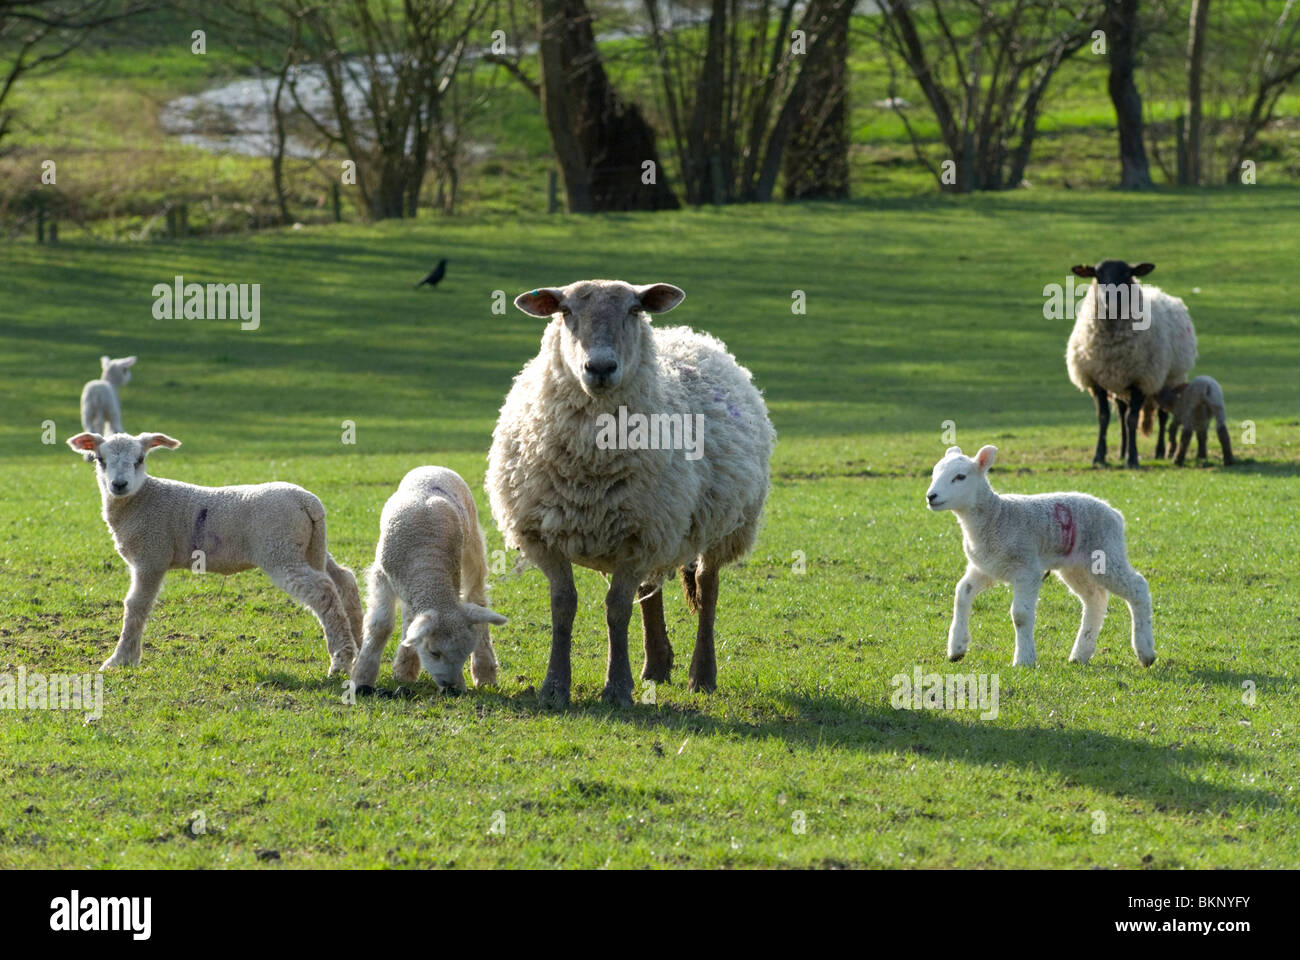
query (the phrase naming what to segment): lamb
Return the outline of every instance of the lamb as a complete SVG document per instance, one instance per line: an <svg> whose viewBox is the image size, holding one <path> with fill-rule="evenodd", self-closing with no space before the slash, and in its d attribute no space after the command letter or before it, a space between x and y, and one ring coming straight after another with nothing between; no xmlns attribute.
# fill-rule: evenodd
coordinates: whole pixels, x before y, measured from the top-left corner
<svg viewBox="0 0 1300 960"><path fill-rule="evenodd" d="M969 619L973 597L995 582L1011 582L1014 591L1011 613L1017 636L1012 666L1035 666L1034 625L1038 592L1049 571L1054 571L1083 605L1082 621L1069 657L1070 662L1087 663L1092 656L1107 610L1108 591L1125 599L1132 618L1132 647L1144 667L1155 662L1150 594L1147 581L1128 563L1123 515L1102 500L1077 492L1034 495L997 495L986 477L997 452L994 446L983 446L973 460L954 445L935 466L926 498L930 511L954 510L963 532L963 548L969 564L956 587L953 619L949 633L947 656L952 662L963 658L970 642Z"/></svg>
<svg viewBox="0 0 1300 960"><path fill-rule="evenodd" d="M277 586L311 609L324 628L331 675L351 668L362 626L362 609L356 579L349 569L338 564L327 551L325 511L319 499L303 488L286 482L209 488L147 475L144 458L156 447L177 448L181 442L161 433L116 434L109 438L88 431L68 439L69 446L95 462L103 513L118 552L131 568L131 586L124 602L124 617L119 643L100 669L139 664L143 629L167 570L187 567L225 575L260 566Z"/></svg>
<svg viewBox="0 0 1300 960"><path fill-rule="evenodd" d="M1110 417L1108 395L1115 395L1121 423L1121 455L1131 469L1139 466L1136 440L1140 415L1147 409L1142 425L1143 434L1150 434L1153 405L1147 402L1164 387L1184 382L1197 357L1196 335L1184 301L1150 285L1141 285L1136 280L1155 269L1152 263L1129 264L1122 260L1106 259L1093 266L1081 265L1072 268L1074 274L1094 280L1077 312L1075 325L1067 345L1066 360L1070 379L1079 390L1093 393L1100 432L1092 463L1103 466L1106 458L1106 435ZM1161 410L1155 457L1164 457L1166 413Z"/></svg>
<svg viewBox="0 0 1300 960"><path fill-rule="evenodd" d="M1211 418L1215 419L1225 467L1235 463L1226 422L1226 412L1222 390L1217 381L1208 376L1199 376L1189 383L1165 388L1157 395L1162 409L1172 411L1172 419L1170 433L1173 457L1176 465L1183 465L1189 448L1191 433L1195 430L1198 442L1197 459L1206 459L1207 428ZM1175 441L1174 436L1181 426L1181 437Z"/></svg>
<svg viewBox="0 0 1300 960"><path fill-rule="evenodd" d="M543 334L540 351L519 373L503 405L493 438L486 481L492 512L508 546L518 549L548 577L553 642L540 700L558 708L570 703L570 635L578 601L571 567L574 562L609 575L605 604L609 651L602 701L630 705L633 687L626 632L634 599L640 602L645 640L644 680L669 683L673 656L665 625L660 585L680 567L688 605L700 615L688 689L709 692L716 688L714 633L720 567L741 558L754 544L767 493L774 435L761 394L721 341L685 327L653 328L649 316L674 309L686 294L666 282L637 286L618 281L592 280L522 293L514 304L530 316L553 318Z"/></svg>
<svg viewBox="0 0 1300 960"><path fill-rule="evenodd" d="M487 608L487 563L486 544L470 489L458 474L441 466L425 466L408 471L383 509L375 561L368 573L368 606L363 644L351 674L358 693L371 693L378 674L380 658L394 627L394 608L401 599L405 631L394 662L394 677L401 682L413 682L422 664L443 692L464 692L463 664L471 657L470 671L476 686L495 683L498 665L489 632L489 624L505 625L507 618Z"/></svg>
<svg viewBox="0 0 1300 960"><path fill-rule="evenodd" d="M81 421L85 432L109 435L122 432L119 389L131 379L131 367L138 361L135 356L117 359L101 356L102 379L90 380L84 385L81 397Z"/></svg>

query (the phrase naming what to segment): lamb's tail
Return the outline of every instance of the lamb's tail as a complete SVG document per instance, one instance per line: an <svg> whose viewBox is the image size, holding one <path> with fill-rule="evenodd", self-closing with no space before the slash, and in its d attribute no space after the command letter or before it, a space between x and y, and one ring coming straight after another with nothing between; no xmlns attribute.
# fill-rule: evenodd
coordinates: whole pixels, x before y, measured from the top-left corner
<svg viewBox="0 0 1300 960"><path fill-rule="evenodd" d="M1153 430L1155 415L1158 405L1155 397L1151 396L1146 398L1141 414L1139 427L1140 431L1143 436L1150 436Z"/></svg>
<svg viewBox="0 0 1300 960"><path fill-rule="evenodd" d="M681 568L681 575L684 595L689 608L692 613L698 613L701 607L696 575L696 564L690 564Z"/></svg>

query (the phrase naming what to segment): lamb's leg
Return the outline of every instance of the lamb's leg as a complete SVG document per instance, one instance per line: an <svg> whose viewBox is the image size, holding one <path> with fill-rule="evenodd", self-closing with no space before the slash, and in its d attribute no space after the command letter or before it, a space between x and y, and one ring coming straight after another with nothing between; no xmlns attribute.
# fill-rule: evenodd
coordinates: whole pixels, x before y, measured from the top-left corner
<svg viewBox="0 0 1300 960"><path fill-rule="evenodd" d="M602 701L618 706L630 706L632 702L633 682L628 652L628 628L632 611L633 598L641 581L641 572L622 567L614 570L605 602L608 637L609 642L606 681L601 696Z"/></svg>
<svg viewBox="0 0 1300 960"><path fill-rule="evenodd" d="M718 570L708 558L702 558L696 567L697 594L700 600L700 610L698 615L697 636L689 674L688 691L710 693L716 689L716 658L714 640L714 632L718 594Z"/></svg>
<svg viewBox="0 0 1300 960"><path fill-rule="evenodd" d="M377 569L372 571L368 584L368 603L362 635L364 639L362 647L352 669L352 680L357 687L373 687L378 677L380 661L395 624L396 593L386 575Z"/></svg>
<svg viewBox="0 0 1300 960"><path fill-rule="evenodd" d="M1098 425L1098 439L1093 461L1093 465L1104 465L1106 458L1106 439L1110 415L1109 398L1107 392L1100 387L1094 386L1092 390L1095 402Z"/></svg>
<svg viewBox="0 0 1300 960"><path fill-rule="evenodd" d="M1158 430L1156 447L1154 455L1155 459L1164 459L1166 450L1166 429L1169 415L1167 411L1160 409L1158 413ZM1172 436L1170 441L1172 444Z"/></svg>
<svg viewBox="0 0 1300 960"><path fill-rule="evenodd" d="M143 630L166 573L166 569L142 569L132 568L132 582L124 601L124 613L120 638L113 653L100 667L101 671L120 666L138 664L142 656L141 641Z"/></svg>
<svg viewBox="0 0 1300 960"><path fill-rule="evenodd" d="M330 661L328 676L350 671L357 652L349 624L345 605L334 582L325 572L314 568L305 562L297 566L267 571L275 583L292 597L312 610L322 625Z"/></svg>
<svg viewBox="0 0 1300 960"><path fill-rule="evenodd" d="M641 680L663 683L669 683L674 654L667 634L663 602L663 591L661 587L642 588L639 592L644 637L645 659Z"/></svg>
<svg viewBox="0 0 1300 960"><path fill-rule="evenodd" d="M1196 434L1198 446L1197 459L1204 460L1208 458L1207 447L1207 437L1208 429L1207 425L1199 425L1196 430Z"/></svg>
<svg viewBox="0 0 1300 960"><path fill-rule="evenodd" d="M1132 623L1131 645L1143 666L1149 666L1155 661L1150 593L1147 581L1122 558L1117 563L1114 557L1106 574L1097 574L1096 579L1105 588L1123 598L1129 607Z"/></svg>
<svg viewBox="0 0 1300 960"><path fill-rule="evenodd" d="M331 555L327 554L326 571L334 582L344 605L355 646L360 647L364 632L363 610L356 578L352 570L337 563Z"/></svg>
<svg viewBox="0 0 1300 960"><path fill-rule="evenodd" d="M1037 571L1020 576L1013 582L1013 600L1011 608L1011 614L1016 634L1016 645L1012 665L1032 667L1036 665L1036 655L1034 643L1034 631L1037 599L1042 580L1042 573Z"/></svg>
<svg viewBox="0 0 1300 960"><path fill-rule="evenodd" d="M1139 464L1137 448L1137 442L1139 422L1145 399L1143 391L1135 386L1131 388L1126 421L1128 434L1128 448L1126 452L1126 466L1130 468L1137 468Z"/></svg>
<svg viewBox="0 0 1300 960"><path fill-rule="evenodd" d="M962 659L967 651L970 641L969 620L974 597L994 583L994 578L988 576L973 565L968 565L965 573L956 586L953 617L949 632L947 654L948 659L954 662Z"/></svg>
<svg viewBox="0 0 1300 960"><path fill-rule="evenodd" d="M1186 456L1190 448L1191 430L1188 426L1183 426L1181 430L1180 440L1180 444L1174 461L1176 465L1181 466L1184 464Z"/></svg>
<svg viewBox="0 0 1300 960"><path fill-rule="evenodd" d="M487 624L479 624L477 628L481 634L479 642L471 654L470 663L470 673L476 687L496 684L498 675L498 663L490 637L490 631Z"/></svg>
<svg viewBox="0 0 1300 960"><path fill-rule="evenodd" d="M417 653L410 647L399 644L394 656L393 671L395 681L401 684L414 683L418 677L422 667ZM402 603L402 625L401 636L404 640L406 632L416 613Z"/></svg>
<svg viewBox="0 0 1300 960"><path fill-rule="evenodd" d="M1058 575L1081 602L1083 608L1081 622L1074 644L1069 656L1069 662L1087 663L1095 653L1096 644L1107 613L1108 593L1083 566L1058 570Z"/></svg>
<svg viewBox="0 0 1300 960"><path fill-rule="evenodd" d="M1217 432L1223 456L1223 461L1225 466L1231 466L1234 462L1231 445L1230 435L1225 421L1220 420L1217 425Z"/></svg>
<svg viewBox="0 0 1300 960"><path fill-rule="evenodd" d="M569 706L571 681L571 645L572 629L578 599L570 561L561 555L551 554L534 560L549 581L552 628L552 641L546 676L539 694L539 700L543 706L562 708Z"/></svg>

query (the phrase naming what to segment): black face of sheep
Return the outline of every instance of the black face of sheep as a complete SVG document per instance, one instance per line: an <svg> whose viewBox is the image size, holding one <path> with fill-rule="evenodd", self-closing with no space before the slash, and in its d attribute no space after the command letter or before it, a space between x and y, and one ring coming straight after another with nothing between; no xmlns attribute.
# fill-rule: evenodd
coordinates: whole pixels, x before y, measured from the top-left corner
<svg viewBox="0 0 1300 960"><path fill-rule="evenodd" d="M1136 279L1150 273L1156 266L1152 263L1146 262L1131 266L1123 260L1105 259L1093 266L1079 265L1072 267L1072 271L1076 276L1093 279L1096 286L1097 314L1098 318L1126 321L1137 320L1141 311L1140 298L1140 289Z"/></svg>

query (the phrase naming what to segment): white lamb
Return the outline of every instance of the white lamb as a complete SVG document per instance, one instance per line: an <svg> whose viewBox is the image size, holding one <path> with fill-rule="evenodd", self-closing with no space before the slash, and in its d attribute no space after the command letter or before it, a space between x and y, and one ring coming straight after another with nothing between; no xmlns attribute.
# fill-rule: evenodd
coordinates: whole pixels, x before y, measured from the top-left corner
<svg viewBox="0 0 1300 960"><path fill-rule="evenodd" d="M550 587L552 646L541 701L558 707L569 703L571 630L577 603L572 562L600 571L611 578L606 603L609 655L603 701L629 705L633 687L627 648L627 629L634 599L640 596L646 653L643 679L667 683L672 663L659 586L680 567L689 604L700 613L688 688L708 692L716 687L714 628L720 567L743 556L754 543L768 490L769 462L775 437L761 394L722 342L684 327L654 328L649 315L674 309L686 295L677 287L663 283L635 286L618 281L593 280L523 293L514 303L527 314L552 319L543 335L539 354L517 375L495 428L486 481L493 515L509 546L517 548L546 575Z"/></svg>
<svg viewBox="0 0 1300 960"><path fill-rule="evenodd" d="M91 380L84 385L81 397L81 421L84 431L106 435L122 432L119 389L131 380L131 367L138 361L135 356L115 359L103 355L100 359L102 370L101 379Z"/></svg>
<svg viewBox="0 0 1300 960"><path fill-rule="evenodd" d="M319 499L305 489L289 483L204 487L146 475L145 456L156 447L177 448L181 442L159 433L117 434L108 439L89 431L68 439L68 445L96 463L103 515L119 553L131 568L132 583L124 602L123 626L117 647L100 669L140 663L142 631L167 570L185 567L224 575L260 566L279 587L312 610L324 627L331 675L351 668L362 626L362 611L356 580L351 571L337 563L327 550L325 511Z"/></svg>
<svg viewBox="0 0 1300 960"><path fill-rule="evenodd" d="M1121 454L1130 468L1139 466L1136 440L1141 413L1144 434L1151 431L1150 415L1155 409L1154 397L1162 388L1184 382L1198 355L1195 331L1184 301L1150 285L1139 284L1136 279L1153 271L1155 265L1147 262L1132 266L1121 260L1107 259L1094 266L1081 265L1071 268L1076 275L1094 280L1076 314L1076 322L1068 343L1066 357L1069 377L1077 388L1094 396L1099 432L1093 464L1104 464L1106 456L1106 435L1109 422L1109 395L1115 396L1121 423ZM1161 409L1155 457L1164 457L1167 413Z"/></svg>
<svg viewBox="0 0 1300 960"><path fill-rule="evenodd" d="M930 510L954 510L963 532L963 548L969 564L955 591L954 614L949 634L948 659L961 660L970 643L969 618L973 597L995 582L1011 582L1014 591L1011 612L1017 638L1013 666L1035 666L1034 625L1038 591L1048 571L1054 571L1083 604L1083 618L1068 660L1085 664L1092 656L1107 611L1108 590L1125 599L1132 617L1132 646L1142 665L1149 666L1155 659L1150 595L1146 580L1128 564L1123 515L1102 500L1077 492L1034 495L997 495L986 478L997 448L985 445L973 460L954 445L935 466L926 499Z"/></svg>
<svg viewBox="0 0 1300 960"><path fill-rule="evenodd" d="M1192 431L1196 433L1198 444L1198 459L1207 459L1207 430L1211 418L1215 421L1225 467L1234 464L1230 435L1227 428L1226 411L1222 389L1216 380L1208 376L1199 376L1189 383L1165 388L1157 397L1162 409L1171 412L1170 432L1172 453L1175 464L1181 466L1188 452ZM1180 429L1181 437L1175 437Z"/></svg>
<svg viewBox="0 0 1300 960"><path fill-rule="evenodd" d="M373 691L381 656L394 627L395 605L400 598L405 630L393 665L396 680L413 682L422 664L442 691L464 691L463 664L471 657L471 674L477 687L496 682L497 664L488 624L505 625L507 618L487 608L487 548L472 494L462 478L450 469L427 465L409 471L384 506L375 560L368 573L368 608L365 620L365 639L351 676L359 694Z"/></svg>

